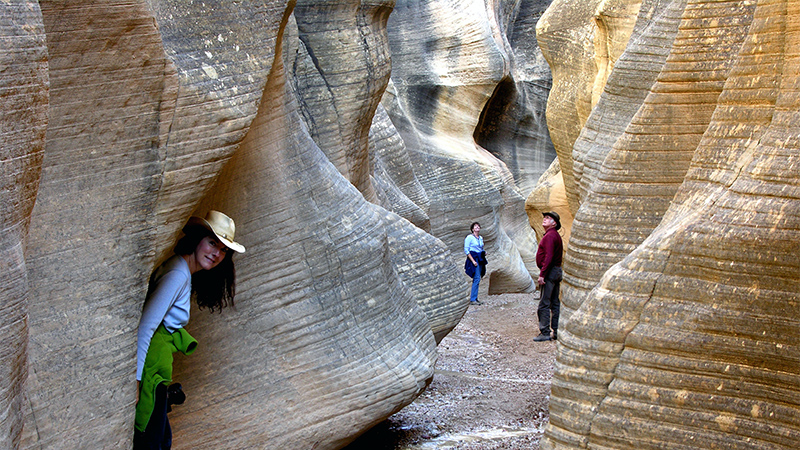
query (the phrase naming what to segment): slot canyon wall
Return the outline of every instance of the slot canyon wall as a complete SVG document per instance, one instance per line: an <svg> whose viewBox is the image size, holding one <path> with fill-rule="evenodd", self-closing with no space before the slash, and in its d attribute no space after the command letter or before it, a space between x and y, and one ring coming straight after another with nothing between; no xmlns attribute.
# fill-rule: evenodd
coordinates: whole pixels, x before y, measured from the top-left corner
<svg viewBox="0 0 800 450"><path fill-rule="evenodd" d="M246 253L237 257L237 306L217 314L194 310L188 329L201 343L195 354L175 361L176 376L188 393L188 401L171 414L176 448L339 448L415 399L432 379L437 343L456 325L467 308L468 281L463 273L463 240L472 221L481 221L490 261L489 292L531 292L536 241L524 211L525 198L555 157L543 112L550 85L550 71L537 46L533 29L548 2L527 1L294 1L11 1L0 5L0 74L2 90L3 248L9 256L0 271L3 280L0 367L0 449L129 448L133 421L136 329L150 271L169 255L186 219L214 207L233 216Z"/></svg>
<svg viewBox="0 0 800 450"><path fill-rule="evenodd" d="M641 2L582 2L555 0L537 25L539 45L553 68L553 88L546 113L559 163L552 176L527 199L531 211L560 185L562 193L556 203L574 216L564 267L562 319L550 407L550 422L540 445L542 449L656 449L673 448L734 449L793 449L800 440L800 271L800 105L798 93L798 56L800 48L800 3L793 1L741 1L645 0Z"/></svg>

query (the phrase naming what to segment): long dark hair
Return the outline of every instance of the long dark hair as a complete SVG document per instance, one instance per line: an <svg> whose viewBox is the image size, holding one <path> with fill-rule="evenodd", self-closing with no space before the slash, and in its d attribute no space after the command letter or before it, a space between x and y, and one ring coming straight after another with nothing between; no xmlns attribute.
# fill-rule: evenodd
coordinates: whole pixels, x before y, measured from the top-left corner
<svg viewBox="0 0 800 450"><path fill-rule="evenodd" d="M217 266L210 270L202 270L192 274L191 289L199 308L208 308L213 312L228 306L234 307L235 287L235 268L232 258L235 251L228 249L223 259ZM201 226L194 226L185 230L186 235L177 242L174 252L179 255L188 255L193 253L202 239L206 237L217 239L213 233Z"/></svg>

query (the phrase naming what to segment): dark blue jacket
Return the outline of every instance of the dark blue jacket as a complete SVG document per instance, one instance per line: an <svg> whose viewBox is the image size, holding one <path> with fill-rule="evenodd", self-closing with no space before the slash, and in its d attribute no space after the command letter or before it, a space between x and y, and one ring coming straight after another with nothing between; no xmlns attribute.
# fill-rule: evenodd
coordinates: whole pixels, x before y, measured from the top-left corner
<svg viewBox="0 0 800 450"><path fill-rule="evenodd" d="M480 273L481 277L485 276L487 262L486 257L486 251L480 253L474 252L470 252L470 253L478 264L478 267L480 267ZM465 272L470 278L474 278L476 266L472 262L468 256L465 262Z"/></svg>

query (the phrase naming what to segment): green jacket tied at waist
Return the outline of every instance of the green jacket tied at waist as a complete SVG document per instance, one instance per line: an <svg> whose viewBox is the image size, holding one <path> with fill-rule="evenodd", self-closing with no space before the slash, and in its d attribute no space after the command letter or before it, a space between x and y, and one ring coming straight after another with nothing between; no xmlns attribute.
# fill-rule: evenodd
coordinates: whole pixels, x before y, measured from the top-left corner
<svg viewBox="0 0 800 450"><path fill-rule="evenodd" d="M182 327L173 333L169 333L164 326L160 325L156 330L150 343L145 360L140 387L139 400L136 406L135 429L144 432L154 408L156 387L161 383L170 384L172 380L173 353L179 351L186 355L193 353L197 345L197 341L186 331Z"/></svg>

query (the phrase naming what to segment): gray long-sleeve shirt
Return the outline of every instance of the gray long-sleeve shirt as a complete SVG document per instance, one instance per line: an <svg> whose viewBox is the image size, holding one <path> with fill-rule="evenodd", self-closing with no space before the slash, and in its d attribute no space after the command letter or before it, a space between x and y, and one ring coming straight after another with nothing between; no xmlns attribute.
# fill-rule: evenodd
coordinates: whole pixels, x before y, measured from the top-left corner
<svg viewBox="0 0 800 450"><path fill-rule="evenodd" d="M163 263L151 276L148 295L144 305L138 330L137 349L137 380L141 380L144 363L151 340L158 326L163 323L166 329L171 333L183 327L188 323L190 314L191 288L191 273L187 262L180 255L175 255Z"/></svg>

